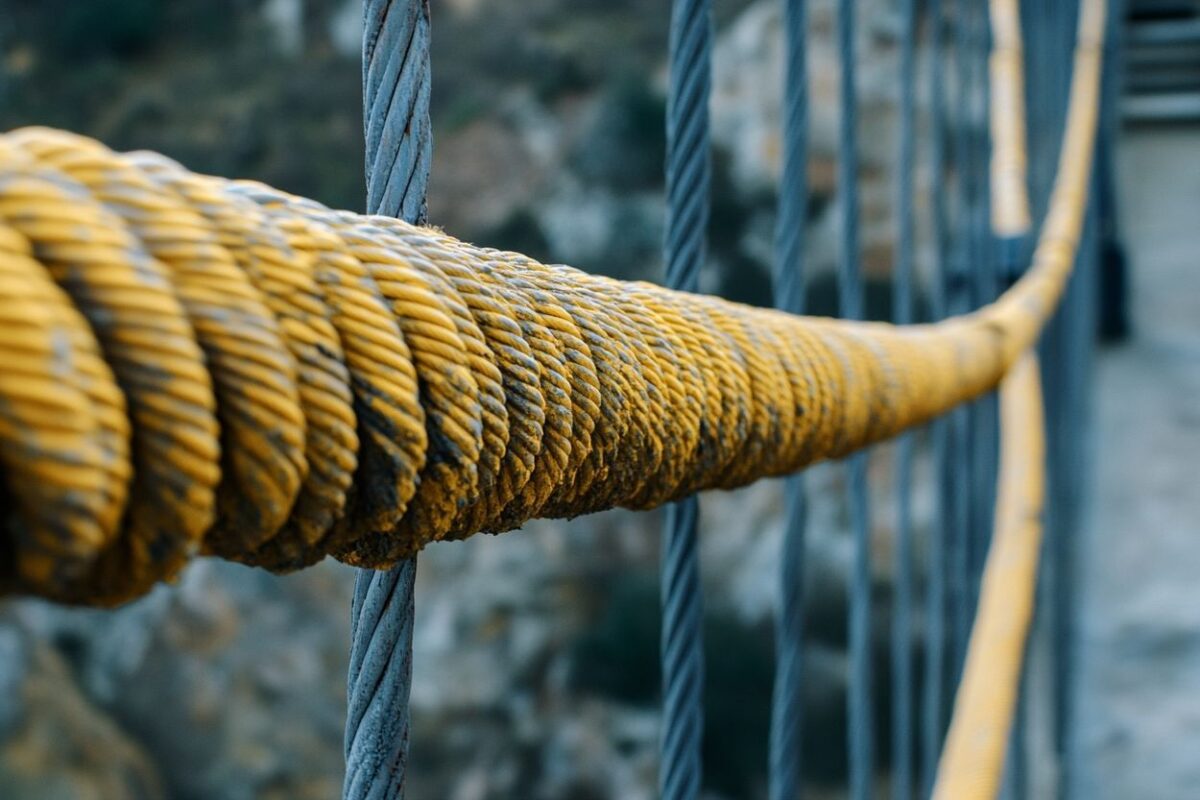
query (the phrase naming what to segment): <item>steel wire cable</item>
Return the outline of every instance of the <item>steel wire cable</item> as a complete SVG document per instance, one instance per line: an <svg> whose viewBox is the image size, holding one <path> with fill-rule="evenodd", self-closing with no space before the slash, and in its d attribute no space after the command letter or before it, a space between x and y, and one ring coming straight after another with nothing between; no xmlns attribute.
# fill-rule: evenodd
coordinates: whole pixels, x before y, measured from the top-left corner
<svg viewBox="0 0 1200 800"><path fill-rule="evenodd" d="M780 554L779 577L779 599L775 629L776 667L772 697L769 738L768 791L771 800L795 800L800 794L803 778L802 743L804 715L804 579L807 514L804 477L801 472L784 479L785 504L783 542ZM784 110L782 166L776 224L773 293L776 309L795 314L803 313L805 289L803 265L808 203L807 171L808 143L807 3L803 0L787 0L784 7L785 65L783 106Z"/></svg>
<svg viewBox="0 0 1200 800"><path fill-rule="evenodd" d="M391 567L433 540L509 529L540 515L572 516L618 505L650 507L709 488L731 488L856 450L926 421L989 390L1039 335L1069 277L1082 227L1097 109L1092 85L1100 51L1083 36L1053 199L1029 271L1001 297L981 310L934 324L905 326L801 317L642 284L628 284L469 245L438 231L388 218L337 212L264 186L198 176L153 153L115 154L92 140L48 129L23 129L0 137L0 266L28 285L56 286L31 300L4 298L0 456L7 485L26 487L4 521L5 547L14 554L64 552L72 557L6 561L2 588L69 602L116 604L176 575L189 556L208 549L222 483L237 477L222 466L237 458L292 458L299 474L348 475L346 495L322 500L329 527L312 547L359 566ZM180 302L195 273L233 262L267 311L286 300L294 323L330 321L342 350L325 353L345 369L322 376L321 392L248 393L256 418L290 426L292 397L299 401L304 440L343 418L355 419L357 459L264 432L231 425L238 408L211 394L216 366L193 345L166 352L138 401L174 418L208 421L172 429L177 445L154 449L150 428L127 406L140 375L121 363L150 363L162 344L133 323L153 318L193 336L202 308ZM481 463L493 463L504 436L533 448L539 414L566 437L542 435L519 512L477 520ZM279 365L274 386L301 379L296 356L311 334L305 326L277 321L275 338L254 334L269 360L235 338L215 339L238 369ZM81 409L70 441L35 389L47 374L69 390ZM411 499L391 510L400 523L378 529L353 512L362 493ZM528 364L515 341L538 342L539 370L524 394L502 383L500 370ZM264 558L256 531L230 557L283 570L299 566ZM670 376L693 366L716 378L693 394ZM119 491L125 476L162 476L163 483L140 492ZM603 469L582 473L596 442L613 443ZM490 386L500 384L508 425L497 425ZM363 459L366 440L393 444L369 467ZM251 501L271 499L279 485L241 486ZM296 503L303 480L283 503L291 515L313 513ZM254 332L227 312L222 323L241 337ZM203 294L221 310L239 295ZM422 494L415 485L422 472L439 477ZM655 437L696 443L670 449ZM153 531L162 544L150 547L143 532Z"/></svg>
<svg viewBox="0 0 1200 800"><path fill-rule="evenodd" d="M711 90L712 0L672 0L669 36L669 86L667 102L666 201L665 261L667 285L674 289L697 292L704 257L709 208L710 166L708 104ZM661 573L662 617L661 649L663 690L659 795L666 800L691 800L699 795L702 775L701 751L703 735L703 619L699 556L699 500L691 495L670 505L665 519Z"/></svg>
<svg viewBox="0 0 1200 800"><path fill-rule="evenodd" d="M409 701L411 686L415 603L416 555L412 555L386 570L357 569L351 612L351 647L347 686L348 707L344 748L346 765L343 793L345 800L405 797L411 719ZM425 222L425 197L432 152L430 116L429 11L427 0L364 0L363 49L363 85L366 199L368 213L398 217L412 223Z"/></svg>

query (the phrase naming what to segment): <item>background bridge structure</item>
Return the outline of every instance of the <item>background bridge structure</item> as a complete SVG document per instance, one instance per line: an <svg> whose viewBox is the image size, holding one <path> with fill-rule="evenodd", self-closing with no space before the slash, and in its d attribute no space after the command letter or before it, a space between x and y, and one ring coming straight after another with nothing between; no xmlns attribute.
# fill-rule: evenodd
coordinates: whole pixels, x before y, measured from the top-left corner
<svg viewBox="0 0 1200 800"><path fill-rule="evenodd" d="M1001 0L906 0L901 6L900 123L892 310L901 326L967 315L911 336L881 328L814 322L816 334L881 349L880 363L902 377L922 374L898 356L917 360L954 331L964 336L965 365L943 355L925 363L947 370L930 378L970 388L929 390L946 398L976 398L902 437L896 451L895 591L891 646L890 797L1068 796L1071 701L1076 665L1076 543L1082 512L1089 373L1098 306L1101 254L1116 251L1111 169L1114 21L1101 0L1023 5ZM672 489L612 484L607 502L556 495L565 514L614 504L653 505L672 499L663 545L663 717L660 795L693 799L701 794L704 667L697 537L703 529L702 503L676 489L732 485L812 459L748 437L773 467L736 463L714 479L711 467L649 459L673 480ZM403 797L407 767L416 546L432 537L419 529L389 543L334 552L361 566L354 595L344 798ZM368 212L423 224L432 139L428 108L437 66L429 64L430 8L419 0L366 0L364 13L363 80ZM668 105L666 283L695 293L704 258L710 191L708 133L712 23L708 0L676 0L672 6ZM801 715L805 640L805 481L797 474L787 478L787 532L779 563L780 599L768 793L775 800L798 797L806 781L800 742L812 735ZM866 457L860 450L846 458L846 492L854 543L849 608L848 756L850 797L878 797L881 754L872 700L871 603L871 498ZM809 100L805 64L809 33L804 0L785 0L788 55L774 293L779 311L803 313ZM859 321L865 316L861 260L854 2L836 4L839 61L838 302L840 317ZM483 283L515 304L548 293L564 305L593 298L619 303L621 287L462 247L462 265L496 273ZM787 352L792 321L643 288L640 301L664 319L681 320L699 306L711 320L744 319L742 359ZM376 245L354 239L356 221L262 187L206 188L253 201L286 230L324 224L363 251ZM814 457L841 454L940 412L947 403L906 396L890 408L878 377L881 408L838 446L807 444ZM19 148L80 177L96 162L105 176L124 166L33 131L15 135ZM405 258L434 260L461 245L376 219L372 235ZM927 451L933 467L938 526L919 542L911 515L917 459ZM274 567L300 565L289 558L214 540L215 551ZM1062 297L1033 358L1019 352L1039 319L1063 282ZM933 253L927 264L917 255L916 206L931 208ZM56 241L24 216L16 189L7 220L37 242ZM30 558L28 575L55 585L58 563ZM768 396L746 414L786 415L787 404ZM152 176L173 175L169 166L143 156L130 162ZM918 158L929 160L932 178L919 195L915 175ZM87 187L119 206L122 198L99 178ZM178 175L169 179L198 198L205 186ZM1056 767L1051 789L1037 772L1048 758ZM778 356L790 376L806 361ZM1000 397L982 392L1007 372ZM1045 441L1037 368L1045 391ZM494 529L525 520L516 510ZM990 351L979 328L997 335Z"/></svg>

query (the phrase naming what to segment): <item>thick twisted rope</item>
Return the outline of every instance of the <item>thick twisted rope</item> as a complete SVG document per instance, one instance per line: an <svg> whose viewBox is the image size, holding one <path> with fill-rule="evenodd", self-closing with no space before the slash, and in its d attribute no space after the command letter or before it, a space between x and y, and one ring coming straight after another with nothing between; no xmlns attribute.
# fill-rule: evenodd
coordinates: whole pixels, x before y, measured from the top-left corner
<svg viewBox="0 0 1200 800"><path fill-rule="evenodd" d="M411 684L416 558L414 554L384 572L362 567L357 571L351 614L351 649L347 686L348 708L344 745L346 768L343 798L404 798L410 727L409 697ZM426 0L365 0L363 34L363 106L368 212L420 223L425 222L425 194L433 147L430 116L429 9Z"/></svg>
<svg viewBox="0 0 1200 800"><path fill-rule="evenodd" d="M709 208L710 162L708 105L711 87L711 56L712 34L711 0L672 0L669 36L669 88L667 100L666 204L665 257L667 286L684 291L697 292L704 258ZM701 751L703 728L703 623L698 534L699 502L693 495L669 506L664 526L661 577L662 613L661 651L663 692L659 778L660 797L666 800L691 800L699 795L702 774ZM684 408L665 413L687 413Z"/></svg>
<svg viewBox="0 0 1200 800"><path fill-rule="evenodd" d="M1083 27L1057 183L1030 270L993 305L937 324L906 326L798 317L642 284L627 284L468 245L438 231L389 219L338 212L261 186L199 176L153 154L116 155L91 140L41 128L0 135L0 275L13 288L0 294L0 466L14 502L4 517L5 589L71 602L116 604L174 576L190 556L207 551L281 570L296 566L263 556L263 543L304 529L305 546L361 566L388 567L435 540L505 530L537 516L572 516L618 505L643 509L708 488L730 488L852 451L917 425L991 389L1037 337L1062 294L1082 228L1097 110L1099 41ZM513 451L536 453L516 498L490 513L487 464ZM308 486L316 511L298 500ZM342 445L308 448L312 438Z"/></svg>
<svg viewBox="0 0 1200 800"><path fill-rule="evenodd" d="M775 633L776 665L771 708L768 786L770 800L794 800L799 794L803 773L802 750L804 684L804 587L803 582L806 521L805 484L801 472L786 478L783 544L780 555L780 594ZM784 31L786 52L784 94L783 160L777 213L773 289L776 308L791 314L802 313L805 291L802 268L808 204L807 177L808 146L807 7L805 0L787 0L784 6Z"/></svg>
<svg viewBox="0 0 1200 800"><path fill-rule="evenodd" d="M937 798L979 800L996 797L1001 787L1005 759L1017 713L1026 645L1036 603L1046 495L1045 480L1046 457L1045 420L1037 360L1030 352L1006 378L1001 389L1001 459L994 536L986 561L978 608L947 739L931 796ZM1105 0L1084 0L1080 3L1069 105L1058 174L1041 240L1073 228L1077 241L1082 232L1099 109L1107 17ZM1007 192L1025 193L1024 179L993 187L994 197ZM1065 215L1067 182L1075 184L1077 208ZM1024 137L1010 137L996 149L1022 145ZM1013 80L1012 76L993 75L993 80ZM1024 746L1020 737L1015 737L1016 746Z"/></svg>

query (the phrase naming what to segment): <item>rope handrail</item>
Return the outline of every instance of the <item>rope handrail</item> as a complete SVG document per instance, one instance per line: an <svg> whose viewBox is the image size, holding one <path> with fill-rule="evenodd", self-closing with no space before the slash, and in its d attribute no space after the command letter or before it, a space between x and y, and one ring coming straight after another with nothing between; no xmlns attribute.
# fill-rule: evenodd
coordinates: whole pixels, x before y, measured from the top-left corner
<svg viewBox="0 0 1200 800"><path fill-rule="evenodd" d="M92 140L46 129L23 129L0 138L0 270L3 277L0 453L17 512L5 530L16 567L5 588L71 602L121 603L174 574L198 550L276 569L299 567L329 553L356 565L387 566L434 540L509 529L537 516L572 516L618 505L645 509L705 488L732 488L884 439L989 390L1036 338L1064 287L1080 231L1095 113L1097 36L1083 40L1059 180L1031 270L993 305L936 324L905 326L799 317L637 283L624 283L465 244L435 229L332 210L261 186L200 176L151 154L117 155Z"/></svg>
<svg viewBox="0 0 1200 800"><path fill-rule="evenodd" d="M993 538L984 567L977 613L973 624L963 673L955 698L951 720L931 796L937 800L981 800L998 796L1018 698L1026 646L1036 598L1046 492L1045 417L1037 356L1031 351L1007 374L1000 388L1001 444ZM1066 237L1071 229L1081 233L1100 97L1106 10L1106 0L1081 0L1069 103L1058 175L1043 232L1043 244L1048 234ZM1026 234L1029 222L1023 150L1024 142L1023 116L1018 113L997 122L1003 103L993 106L993 212L993 232L1009 238ZM997 48L1020 49L1019 21L1015 4L995 0L991 5ZM993 68L993 103L998 98L1021 98L1021 73ZM1073 201L1080 206L1073 214L1067 207Z"/></svg>
<svg viewBox="0 0 1200 800"><path fill-rule="evenodd" d="M1002 442L994 536L985 567L977 613L970 638L965 668L955 699L951 722L932 795L935 800L970 800L996 797L1003 773L1004 759L1016 704L1028 631L1032 620L1042 531L1041 517L1045 494L1045 449L1044 422L1037 356L1031 352L1021 359L1001 383L1000 396Z"/></svg>
<svg viewBox="0 0 1200 800"><path fill-rule="evenodd" d="M1001 237L1025 236L1031 225L1027 184L1025 104L1024 53L1018 0L989 0L988 7L993 44L989 56L990 109L989 116L992 150L990 166L991 186L991 226L994 233Z"/></svg>
<svg viewBox="0 0 1200 800"><path fill-rule="evenodd" d="M1028 273L991 306L943 322L908 326L800 317L638 283L625 283L466 244L432 228L333 210L261 185L196 175L153 153L116 154L90 139L47 129L25 129L0 136L0 458L13 500L3 543L12 553L3 589L69 602L115 604L143 593L200 551L284 571L331 555L362 566L386 567L435 540L510 529L534 517L574 516L618 505L646 509L703 489L732 488L880 441L992 389L1036 339L1064 288L1081 230L1096 118L1103 2L1083 5L1067 128L1049 213Z"/></svg>

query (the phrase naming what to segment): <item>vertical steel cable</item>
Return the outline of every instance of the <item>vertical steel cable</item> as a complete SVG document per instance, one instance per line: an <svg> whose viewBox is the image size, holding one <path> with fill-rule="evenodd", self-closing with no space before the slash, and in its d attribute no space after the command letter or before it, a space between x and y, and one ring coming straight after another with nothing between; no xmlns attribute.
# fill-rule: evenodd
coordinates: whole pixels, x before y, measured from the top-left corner
<svg viewBox="0 0 1200 800"><path fill-rule="evenodd" d="M854 800L866 800L870 797L873 772L873 729L871 667L871 595L870 540L867 475L867 452L858 452L847 459L849 482L849 509L854 546L849 617L850 678L848 698L848 738L850 773L850 797ZM858 207L858 172L854 1L839 0L837 18L840 83L839 89L840 121L837 181L841 231L840 235L838 283L840 316L860 320L863 314L862 278L859 260Z"/></svg>
<svg viewBox="0 0 1200 800"><path fill-rule="evenodd" d="M900 437L897 445L896 482L897 515L894 548L895 601L892 636L893 734L893 800L910 800L913 787L913 712L912 671L913 657L912 592L913 570L911 497L913 485L914 436L907 432ZM897 325L913 322L913 272L915 125L915 59L917 28L916 0L901 0L902 21L900 75L900 123L896 191L897 236L895 270L893 277L893 316Z"/></svg>
<svg viewBox="0 0 1200 800"><path fill-rule="evenodd" d="M665 246L666 276L669 287L696 292L704 256L709 206L710 164L708 105L711 88L712 31L711 0L672 0L669 39L670 72L667 105L666 223ZM701 750L703 727L703 680L702 606L698 549L698 499L693 497L670 505L666 517L661 578L663 622L661 640L663 707L659 785L663 800L687 800L698 795L702 777Z"/></svg>
<svg viewBox="0 0 1200 800"><path fill-rule="evenodd" d="M1043 217L1049 191L1049 173L1052 168L1053 149L1052 132L1048 110L1048 77L1056 67L1050 62L1054 45L1049 38L1047 10L1043 4L1020 3L1021 27L1025 43L1025 103L1027 118L1028 179L1031 216L1035 222ZM1029 711L1043 704L1042 698L1035 697L1029 676L1032 670L1044 669L1045 649L1038 646L1049 623L1047 608L1050 592L1049 540L1055 535L1052 514L1053 498L1048 498L1046 529L1041 560L1043 565L1038 576L1038 595L1027 655L1027 667L1022 683L1010 749L1010 800L1023 800L1030 795L1031 777L1028 755L1030 730L1037 717ZM1044 395L1048 426L1052 426L1052 407L1054 400L1048 388ZM1049 387L1045 370L1048 363L1043 360L1043 384ZM1054 466L1048 462L1048 475L1053 476Z"/></svg>
<svg viewBox="0 0 1200 800"><path fill-rule="evenodd" d="M1056 615L1057 681L1055 747L1059 762L1059 797L1070 796L1072 776L1072 723L1074 712L1077 631L1076 624L1077 545L1082 513L1085 477L1088 471L1085 447L1089 406L1086 390L1090 369L1096 318L1095 285L1097 257L1097 237L1096 172L1093 168L1084 226L1077 255L1077 264L1061 311L1062 325L1058 372L1061 389L1061 416L1058 431L1061 508L1060 524L1054 539L1056 570L1056 594L1054 605ZM1070 4L1073 14L1064 21L1065 35L1074 34L1080 5L1076 0Z"/></svg>
<svg viewBox="0 0 1200 800"><path fill-rule="evenodd" d="M1083 343L1076 334L1083 281L1078 273L1070 279L1060 307L1045 334L1042 347L1046 361L1042 372L1047 384L1047 422L1052 444L1049 455L1050 475L1049 486L1047 560L1047 608L1051 647L1052 722L1051 741L1059 772L1057 796L1064 797L1070 781L1068 750L1068 720L1070 713L1071 671L1073 652L1073 554L1071 543L1075 533L1077 481L1081 468L1077 451L1079 432L1077 425L1079 413L1076 385L1082 378L1079 368L1084 359ZM1063 114L1058 112L1066 102L1070 56L1062 45L1073 35L1078 15L1078 2L1065 0L1046 9L1047 74L1043 75L1047 124L1042 134L1052 139L1063 126ZM1049 174L1058 149L1050 145L1045 168ZM1081 245L1077 258L1082 267L1088 248Z"/></svg>
<svg viewBox="0 0 1200 800"><path fill-rule="evenodd" d="M972 205L973 277L972 287L974 307L979 307L995 300L998 287L994 245L990 230L991 192L990 170L991 152L988 119L990 104L990 85L988 73L989 33L988 0L972 0L970 45L973 110L973 140L971 168L975 200ZM977 609L986 559L994 526L994 501L999 448L998 433L998 399L996 393L988 393L973 404L970 411L973 418L971 522L970 615L973 619Z"/></svg>
<svg viewBox="0 0 1200 800"><path fill-rule="evenodd" d="M352 637L348 685L348 710L345 741L346 774L343 789L344 800L391 800L404 797L410 725L409 700L411 679L416 557L388 571L357 570L351 616ZM432 150L430 117L429 10L427 0L364 0L363 59L363 92L366 157L367 211L423 223L426 189Z"/></svg>
<svg viewBox="0 0 1200 800"><path fill-rule="evenodd" d="M947 543L950 525L948 483L946 479L949 451L949 420L944 417L932 422L931 433L935 481L937 489L936 519L929 537L927 567L925 664L923 676L921 774L922 796L928 796L934 783L944 727L946 612ZM930 164L932 204L931 226L935 269L929 292L931 317L936 320L947 314L946 281L948 210L944 187L945 151L945 85L943 71L944 49L944 18L941 0L929 0L928 10L930 81Z"/></svg>
<svg viewBox="0 0 1200 800"><path fill-rule="evenodd" d="M1096 165L1097 173L1098 234L1101 241L1101 259L1098 294L1098 335L1108 341L1121 340L1129 335L1130 327L1128 300L1128 266L1121 237L1117 201L1115 151L1118 109L1116 99L1120 90L1122 63L1119 42L1119 20L1123 19L1123 2L1116 0L1106 20L1103 69L1102 114L1100 122Z"/></svg>
<svg viewBox="0 0 1200 800"><path fill-rule="evenodd" d="M987 211L992 230L996 277L1005 289L1019 278L1029 260L1032 235L1029 200L1030 190L1027 123L1029 103L1023 99L1028 93L1024 85L1012 85L1015 75L1027 76L1029 51L1023 44L1021 9L1019 2L989 2L991 40L988 44L988 103L993 151L990 155L988 198L995 201ZM1010 800L1023 800L1027 793L1028 771L1027 748L1029 667L1036 638L1033 632L1039 603L1035 586L1034 616L1023 659L1013 719L1009 734L1002 795ZM1013 107L1025 109L1024 113L1009 124L996 116ZM1013 97L1014 90L1023 94ZM992 430L998 434L998 425Z"/></svg>
<svg viewBox="0 0 1200 800"><path fill-rule="evenodd" d="M776 616L776 669L771 712L769 767L769 800L796 800L802 784L803 678L804 556L806 524L805 482L801 472L785 478L785 526L780 567L780 604ZM808 98L806 56L807 10L805 0L785 0L784 25L786 53L784 107L783 158L775 241L774 297L776 308L793 313L802 313L804 304L804 283L802 266L808 201L807 191Z"/></svg>
<svg viewBox="0 0 1200 800"><path fill-rule="evenodd" d="M966 20L969 0L955 0L952 6L953 35L955 110L951 160L956 187L954 224L947 296L948 314L962 314L970 309L970 206L972 201L969 159L970 142L969 87L969 65ZM951 524L948 542L951 627L951 683L957 684L965 656L970 627L969 600L969 541L972 462L970 458L971 430L968 408L960 407L949 413L950 437L950 461L947 475Z"/></svg>
<svg viewBox="0 0 1200 800"><path fill-rule="evenodd" d="M946 462L946 419L932 421L930 432L937 499L934 525L930 527L928 559L925 575L925 653L922 681L922 714L920 720L920 795L928 796L933 785L942 738L942 696L946 611L946 516L942 494L944 483L941 478ZM929 296L930 318L940 320L946 313L946 300L942 275L944 268L944 230L946 226L946 200L942 191L943 153L942 0L930 0L925 13L929 44L930 145L929 160L931 214L930 233L934 248L934 278L930 283Z"/></svg>

